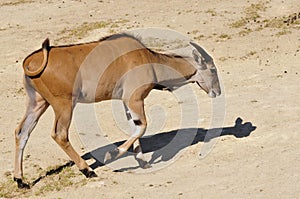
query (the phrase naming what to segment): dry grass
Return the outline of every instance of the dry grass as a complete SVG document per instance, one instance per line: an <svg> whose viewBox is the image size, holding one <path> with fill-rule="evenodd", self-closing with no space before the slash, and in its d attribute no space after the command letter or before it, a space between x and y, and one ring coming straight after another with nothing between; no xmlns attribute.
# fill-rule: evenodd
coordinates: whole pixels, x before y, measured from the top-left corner
<svg viewBox="0 0 300 199"><path fill-rule="evenodd" d="M238 32L239 36L245 36L251 33L252 32L254 32L252 30L247 28L248 29L240 30L242 31Z"/></svg>
<svg viewBox="0 0 300 199"><path fill-rule="evenodd" d="M63 36L57 40L59 41L64 40L77 39L75 40L82 39L88 35L91 32L98 29L102 29L106 28L110 30L107 30L112 33L116 32L116 29L119 29L121 25L128 23L130 21L123 19L118 19L120 20L110 21L112 20L93 22L85 22L78 26L72 29L66 28L59 32L58 35L62 35Z"/></svg>
<svg viewBox="0 0 300 199"><path fill-rule="evenodd" d="M256 20L261 17L260 16L259 13L262 12L266 11L266 3L261 1L262 2L260 2L256 4L252 4L248 7L245 8L244 12L246 16L246 19L249 20Z"/></svg>
<svg viewBox="0 0 300 199"><path fill-rule="evenodd" d="M213 9L209 9L206 11L204 12L207 13L211 15L212 16L216 16L217 14L217 12Z"/></svg>
<svg viewBox="0 0 300 199"><path fill-rule="evenodd" d="M0 198L12 198L14 197L21 198L22 195L24 195L30 191L26 190L22 190L18 189L16 184L12 179L8 179L4 182L0 183Z"/></svg>
<svg viewBox="0 0 300 199"><path fill-rule="evenodd" d="M289 34L292 32L290 30L284 29L276 33L276 36L280 36Z"/></svg>
<svg viewBox="0 0 300 199"><path fill-rule="evenodd" d="M262 1L256 4L252 4L244 9L244 13L243 11L244 16L237 20L229 24L229 27L233 28L242 29L238 33L239 36L245 36L255 31L260 31L264 29L264 28L281 29L274 35L279 36L288 34L292 33L291 28L295 29L299 29L300 19L299 20L300 13L294 13L288 16L279 16L272 18L263 19L260 15L260 13L266 11L268 2L269 1L263 2Z"/></svg>
<svg viewBox="0 0 300 199"><path fill-rule="evenodd" d="M284 22L284 18L282 17L277 17L273 19L267 19L262 22L265 24L264 27L271 28L281 28L286 27L286 24Z"/></svg>
<svg viewBox="0 0 300 199"><path fill-rule="evenodd" d="M8 2L0 3L0 6L14 6L20 4L28 3L32 3L35 1L33 0L15 0Z"/></svg>
<svg viewBox="0 0 300 199"><path fill-rule="evenodd" d="M73 179L77 176L76 175L70 167L65 167L62 172L57 175L54 175L48 176L43 180L45 180L49 183L45 183L34 193L36 196L40 196L46 194L44 193L55 191L59 191L63 189L64 188L72 186L75 183Z"/></svg>
<svg viewBox="0 0 300 199"><path fill-rule="evenodd" d="M40 174L40 176L44 176L41 180L30 189L26 190L17 188L17 184L13 181L11 176L7 176L6 181L0 183L0 198L22 198L32 196L30 195L43 196L50 192L59 191L68 187L84 186L88 182L86 178L80 175L80 173L76 174L73 167L64 167L60 172L51 174L52 175L46 175ZM46 171L42 171L38 170L37 173L47 173L57 170L60 166L51 168L47 168ZM26 178L25 181L29 181Z"/></svg>
<svg viewBox="0 0 300 199"><path fill-rule="evenodd" d="M202 35L198 35L193 37L195 41L196 40L200 40L205 38L205 35L201 34Z"/></svg>
<svg viewBox="0 0 300 199"><path fill-rule="evenodd" d="M59 32L59 35L66 35L60 39L64 39L74 37L77 39L81 39L85 37L89 32L95 30L95 29L99 29L107 27L109 24L109 23L102 21L98 22L90 22L92 23L85 22L77 27L76 27L73 29L68 29L66 28Z"/></svg>
<svg viewBox="0 0 300 199"><path fill-rule="evenodd" d="M231 36L227 34L222 34L218 36L220 37L218 38L226 40L228 39L231 39Z"/></svg>
<svg viewBox="0 0 300 199"><path fill-rule="evenodd" d="M248 22L245 18L242 18L238 20L229 24L230 27L235 28L240 28L246 26Z"/></svg>
<svg viewBox="0 0 300 199"><path fill-rule="evenodd" d="M252 4L244 9L244 12L243 12L245 16L240 19L229 24L230 27L234 28L238 28L245 27L250 21L254 21L255 22L261 17L260 14L262 12L266 11L266 3L262 2L260 2L256 4Z"/></svg>

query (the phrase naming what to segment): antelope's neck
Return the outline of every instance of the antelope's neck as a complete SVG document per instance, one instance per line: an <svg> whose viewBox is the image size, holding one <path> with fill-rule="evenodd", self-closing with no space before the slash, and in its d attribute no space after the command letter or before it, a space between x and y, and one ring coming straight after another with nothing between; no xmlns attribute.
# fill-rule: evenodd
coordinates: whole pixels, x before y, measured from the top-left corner
<svg viewBox="0 0 300 199"><path fill-rule="evenodd" d="M172 68L175 71L182 77L186 78L184 79L189 79L190 77L196 73L196 68L187 60L189 59L182 57L178 56L160 55L162 56L158 61L161 65Z"/></svg>

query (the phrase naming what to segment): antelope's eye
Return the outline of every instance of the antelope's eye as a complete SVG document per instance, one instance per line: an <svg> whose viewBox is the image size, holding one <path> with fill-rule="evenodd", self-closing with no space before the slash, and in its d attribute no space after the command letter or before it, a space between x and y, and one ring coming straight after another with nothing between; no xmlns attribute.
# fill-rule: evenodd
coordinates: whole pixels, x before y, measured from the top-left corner
<svg viewBox="0 0 300 199"><path fill-rule="evenodd" d="M201 58L201 63L202 65L206 65L207 64L205 60L206 59Z"/></svg>

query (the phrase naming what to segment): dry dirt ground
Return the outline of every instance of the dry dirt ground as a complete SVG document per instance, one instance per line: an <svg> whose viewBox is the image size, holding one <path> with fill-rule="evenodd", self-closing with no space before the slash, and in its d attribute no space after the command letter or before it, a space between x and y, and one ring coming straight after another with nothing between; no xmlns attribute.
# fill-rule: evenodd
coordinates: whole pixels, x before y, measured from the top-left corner
<svg viewBox="0 0 300 199"><path fill-rule="evenodd" d="M300 101L300 0L239 1L241 0L216 1L202 0L146 1L70 0L1 0L0 5L0 111L0 198L138 198L300 198L300 139L299 135ZM152 92L146 101L147 116L150 122L148 134L155 132L157 136L149 137L157 144L167 144L176 134L173 130L184 128L196 129L196 139L189 145L180 145L180 140L184 141L184 136L179 136L179 143L171 148L169 154L153 153L150 142L147 157L155 159L153 167L162 162L166 164L155 171L143 172L139 168L122 163L119 172L108 166L101 166L89 159L99 177L95 179L86 179L75 166L66 165L69 159L50 137L53 120L53 112L50 107L40 120L29 140L24 157L24 170L26 181L33 185L29 191L18 190L12 180L14 145L14 129L21 119L25 110L26 97L22 83L22 60L30 53L40 47L43 40L48 37L53 45L59 45L96 40L109 34L147 27L169 28L187 36L201 45L213 56L223 83L223 94L220 99L225 100L225 112L224 121L219 127L226 127L221 136L212 138L209 142L204 142L205 131L211 128L213 101L195 86L191 86L197 96L199 113L190 116L193 120L196 116L199 121L195 126L180 125L180 105L185 105L192 111L195 107L190 99L179 101L168 92ZM96 106L96 111L104 136L112 142L124 141L128 136L113 117L112 107L116 108L112 102L104 102ZM80 133L73 122L70 131L70 139L81 156L89 152L80 139ZM203 158L198 157L202 148L213 145L212 150ZM133 158L130 156L117 161Z"/></svg>

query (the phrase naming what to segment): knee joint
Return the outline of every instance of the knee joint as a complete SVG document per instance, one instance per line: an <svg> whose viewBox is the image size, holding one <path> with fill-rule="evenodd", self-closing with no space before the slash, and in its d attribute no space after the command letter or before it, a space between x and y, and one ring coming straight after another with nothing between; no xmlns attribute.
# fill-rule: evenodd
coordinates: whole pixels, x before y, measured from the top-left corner
<svg viewBox="0 0 300 199"><path fill-rule="evenodd" d="M68 136L67 135L63 135L59 133L53 132L51 135L52 138L57 142L61 143L65 143L69 141L68 138Z"/></svg>

